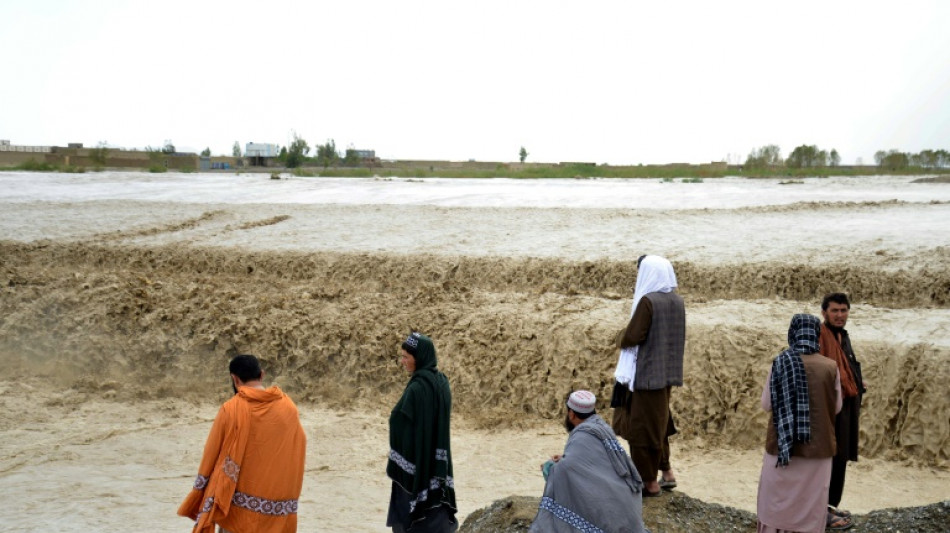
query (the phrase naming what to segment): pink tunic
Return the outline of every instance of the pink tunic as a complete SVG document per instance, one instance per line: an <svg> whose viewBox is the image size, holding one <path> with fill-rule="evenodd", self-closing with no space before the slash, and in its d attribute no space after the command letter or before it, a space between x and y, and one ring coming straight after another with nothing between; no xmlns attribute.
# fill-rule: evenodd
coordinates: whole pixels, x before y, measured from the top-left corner
<svg viewBox="0 0 950 533"><path fill-rule="evenodd" d="M760 477L757 503L758 533L779 533L786 532L809 533L824 533L826 524L829 486L832 466L832 458L811 459L793 456L786 467L776 467L778 457L765 452ZM761 396L763 410L771 411L770 372ZM836 411L841 409L840 381L836 379L835 387L837 394Z"/></svg>

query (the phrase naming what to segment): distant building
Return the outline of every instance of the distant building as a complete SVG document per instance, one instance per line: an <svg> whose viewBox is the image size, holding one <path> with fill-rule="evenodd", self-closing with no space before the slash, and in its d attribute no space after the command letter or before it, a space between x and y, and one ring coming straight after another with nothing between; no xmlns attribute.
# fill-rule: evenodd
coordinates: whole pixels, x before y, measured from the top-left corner
<svg viewBox="0 0 950 533"><path fill-rule="evenodd" d="M375 155L375 150L368 150L348 148L346 149L345 158L348 164L357 164L369 167L376 167L380 166L380 160Z"/></svg>
<svg viewBox="0 0 950 533"><path fill-rule="evenodd" d="M250 166L269 166L268 163L279 156L279 146L275 144L248 142L246 145L244 154L247 159Z"/></svg>
<svg viewBox="0 0 950 533"><path fill-rule="evenodd" d="M12 145L9 140L0 140L0 151L9 152L43 153L49 153L53 151L51 146L34 146Z"/></svg>

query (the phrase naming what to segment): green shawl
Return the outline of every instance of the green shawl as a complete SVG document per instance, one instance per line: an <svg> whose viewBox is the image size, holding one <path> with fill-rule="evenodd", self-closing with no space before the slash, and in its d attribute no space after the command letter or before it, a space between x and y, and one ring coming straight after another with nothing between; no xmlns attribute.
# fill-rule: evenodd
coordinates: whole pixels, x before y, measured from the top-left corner
<svg viewBox="0 0 950 533"><path fill-rule="evenodd" d="M457 510L454 487L450 439L451 393L447 378L437 368L436 350L430 338L418 334L418 345L415 356L416 368L400 399L392 411L389 419L390 435L390 451L386 470L388 476L408 494L410 503L409 514L411 523L422 518L426 510L446 504L453 512Z"/></svg>

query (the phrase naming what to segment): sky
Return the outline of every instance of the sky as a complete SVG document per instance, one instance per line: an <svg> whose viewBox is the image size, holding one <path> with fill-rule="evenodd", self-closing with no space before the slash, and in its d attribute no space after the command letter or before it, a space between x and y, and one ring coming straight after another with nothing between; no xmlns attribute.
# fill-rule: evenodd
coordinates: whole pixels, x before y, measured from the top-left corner
<svg viewBox="0 0 950 533"><path fill-rule="evenodd" d="M940 1L604 1L600 2L524 1L264 1L0 0L0 138L17 145L65 145L70 142L128 148L160 147L170 140L180 152L210 149L213 155L230 155L235 142L291 143L295 134L313 146L333 140L337 148L371 149L382 159L516 161L523 146L529 162L586 162L617 165L742 161L755 148L775 143L784 157L803 144L838 150L843 164L872 163L877 150L950 149L950 2Z"/></svg>

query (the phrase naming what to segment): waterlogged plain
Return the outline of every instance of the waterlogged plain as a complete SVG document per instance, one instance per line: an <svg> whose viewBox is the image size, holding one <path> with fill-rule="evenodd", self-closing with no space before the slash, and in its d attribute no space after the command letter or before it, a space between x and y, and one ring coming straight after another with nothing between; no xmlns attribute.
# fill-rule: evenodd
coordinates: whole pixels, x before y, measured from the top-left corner
<svg viewBox="0 0 950 533"><path fill-rule="evenodd" d="M297 178L276 180L260 175L102 173L81 175L1 173L0 182L0 361L19 378L0 381L5 409L25 415L4 418L0 442L0 496L23 504L0 513L12 530L103 530L101 516L108 512L116 523L172 532L188 525L173 512L191 484L203 441L217 405L228 394L220 371L234 349L262 356L271 377L300 403L310 445L301 516L302 529L344 523L340 530L384 531L388 484L385 476L386 416L406 381L395 362L396 346L410 326L427 330L438 342L441 366L453 385L458 489L462 517L508 494L538 495L542 484L536 465L563 445L559 401L571 387L586 387L607 399L617 355L612 340L629 315L636 256L659 253L673 259L688 312L686 385L673 394L681 432L673 447L682 492L707 501L753 510L766 419L757 402L770 360L783 346L788 318L795 312L816 312L820 294L833 290L849 291L855 303L848 326L871 386L863 409L862 459L850 473L843 506L856 512L950 500L950 401L944 393L950 365L946 331L950 318L950 185L913 183L906 177L806 178L799 185L732 177L689 184L656 180L439 180Z"/></svg>

